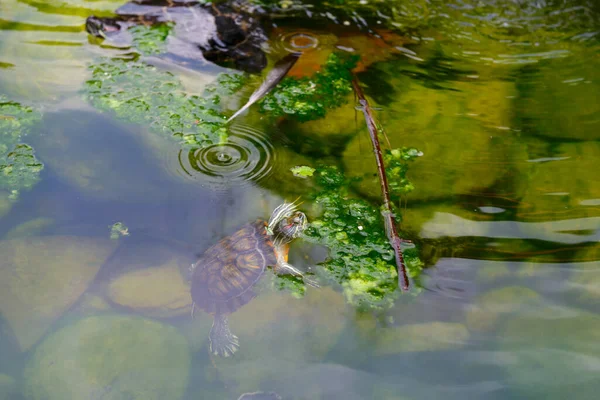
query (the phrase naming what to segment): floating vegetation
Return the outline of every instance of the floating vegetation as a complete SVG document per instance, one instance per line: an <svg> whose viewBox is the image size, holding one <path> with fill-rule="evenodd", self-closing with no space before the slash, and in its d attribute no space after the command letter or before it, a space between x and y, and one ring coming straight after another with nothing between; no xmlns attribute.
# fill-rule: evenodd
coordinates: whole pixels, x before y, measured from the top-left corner
<svg viewBox="0 0 600 400"><path fill-rule="evenodd" d="M151 26L143 25L135 25L130 27L128 31L132 36L132 44L135 48L137 50L144 55L155 55L163 53L166 51L166 41L174 25L171 24L164 23Z"/></svg>
<svg viewBox="0 0 600 400"><path fill-rule="evenodd" d="M127 226L122 222L117 222L111 226L110 227L110 239L112 240L116 240L124 236L129 236L130 234Z"/></svg>
<svg viewBox="0 0 600 400"><path fill-rule="evenodd" d="M319 189L314 195L315 204L320 207L321 216L312 220L305 234L306 239L313 243L323 245L329 249L329 258L321 264L328 278L342 286L345 297L350 304L366 308L383 309L392 305L397 294L398 280L394 258L394 252L389 243L382 221L380 210L365 200L350 197L348 191L349 182L336 167L317 167L314 177ZM403 249L404 260L408 275L415 280L420 274L423 264L418 257L417 248ZM412 293L418 293L418 281L416 284Z"/></svg>
<svg viewBox="0 0 600 400"><path fill-rule="evenodd" d="M16 201L21 190L33 187L39 180L39 175L44 165L37 160L32 147L20 141L41 118L41 114L28 107L15 102L8 101L4 96L0 94L0 191L5 190L9 192L9 198Z"/></svg>
<svg viewBox="0 0 600 400"><path fill-rule="evenodd" d="M206 88L203 96L191 95L185 92L180 81L171 73L139 61L129 61L118 59L106 59L90 67L93 77L85 83L85 96L97 108L115 113L119 119L148 126L155 132L164 133L177 138L183 143L203 147L223 142L227 139L228 133L225 123L226 117L219 111L221 96L232 94L240 88L247 79L241 74L222 74L215 83Z"/></svg>
<svg viewBox="0 0 600 400"><path fill-rule="evenodd" d="M274 117L281 116L288 116L304 122L324 117L328 110L341 106L347 102L348 96L352 91L352 79L351 70L356 66L359 56L347 53L338 52L330 54L322 70L310 77L298 78L288 77L282 80L278 87L274 90L261 101L261 111Z"/></svg>

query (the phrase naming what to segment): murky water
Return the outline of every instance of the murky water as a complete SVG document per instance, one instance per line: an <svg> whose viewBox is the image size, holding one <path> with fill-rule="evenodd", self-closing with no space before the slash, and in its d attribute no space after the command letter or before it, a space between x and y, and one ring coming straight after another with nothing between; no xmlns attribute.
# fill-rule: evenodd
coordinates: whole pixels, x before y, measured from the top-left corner
<svg viewBox="0 0 600 400"><path fill-rule="evenodd" d="M172 40L169 55L151 47L141 57L126 43L97 40L85 33L86 16L110 16L123 0L2 0L0 12L0 214L0 399L235 399L245 392L274 391L286 399L506 399L595 399L600 388L600 147L600 3L591 0L521 1L348 1L346 8L325 1L303 9L301 2L280 2L288 8L305 10L292 20L275 19L264 48L270 66L286 51L305 52L289 75L303 78L320 69L334 49L361 55L355 71L392 146L416 147L424 154L411 164L408 176L415 188L407 197L400 231L415 243L425 264L419 293L390 295L389 305L375 311L354 307L352 295L362 288L334 281L316 265L327 257L327 250L299 239L291 245L290 263L303 270L314 270L322 288L308 288L303 297L286 290L269 270L256 288L258 296L229 317L232 332L239 337L240 348L233 358L217 358L208 352L212 317L197 309L192 320L187 268L208 248L246 222L267 217L277 204L302 197L310 219L315 216L309 196L311 181L293 177L290 167L336 165L351 179L351 194L379 204L379 193L367 130L350 93L344 106L331 109L324 118L302 123L289 118L270 119L255 106L234 121L227 142L187 146L171 138L173 132L188 131L218 115L193 113L202 98L213 98L205 89L225 70L198 57L181 57L188 45ZM115 80L116 97L89 95L103 75L96 72L111 58L126 60L116 77L146 62L156 68L138 73L140 82L160 77L147 97L135 104L138 86ZM252 77L239 91L218 103L228 116L239 108L261 81ZM166 124L160 110L175 109Z"/></svg>

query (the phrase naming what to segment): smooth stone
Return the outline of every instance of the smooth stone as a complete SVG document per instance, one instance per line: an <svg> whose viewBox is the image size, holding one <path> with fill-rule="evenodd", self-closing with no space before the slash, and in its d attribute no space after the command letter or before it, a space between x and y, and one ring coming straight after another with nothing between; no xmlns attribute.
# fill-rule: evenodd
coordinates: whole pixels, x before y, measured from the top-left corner
<svg viewBox="0 0 600 400"><path fill-rule="evenodd" d="M487 215L471 210L465 209L453 204L446 204L446 203L422 206L416 205L409 201L409 206L401 211L402 219L400 226L401 231L414 235L418 235L425 238L434 239L442 237L481 236L487 236L490 227L489 222L492 219Z"/></svg>
<svg viewBox="0 0 600 400"><path fill-rule="evenodd" d="M600 389L600 346L600 317L596 314L587 313L579 310L560 307L546 307L533 314L509 320L498 336L500 340L497 361L504 360L506 371L509 377L509 383L513 388L522 390L528 398L561 399L569 398L586 399L595 399Z"/></svg>
<svg viewBox="0 0 600 400"><path fill-rule="evenodd" d="M25 393L30 400L98 399L161 400L168 399L178 400L182 397L187 387L191 359L187 341L174 327L144 318L123 316L86 317L53 333L36 348L24 371Z"/></svg>
<svg viewBox="0 0 600 400"><path fill-rule="evenodd" d="M409 352L416 352L435 351L460 348L467 344L469 333L465 326L457 323L435 322L428 323L414 324L382 329L376 340L375 349L374 353L379 356Z"/></svg>
<svg viewBox="0 0 600 400"><path fill-rule="evenodd" d="M178 321L177 326L179 330L187 339L191 350L195 352L200 351L203 347L207 345L207 339L213 323L213 317L205 313L198 309L196 309L193 315L186 319L182 322Z"/></svg>
<svg viewBox="0 0 600 400"><path fill-rule="evenodd" d="M600 262L596 255L595 257L596 261L575 263L571 264L569 267L571 274L566 283L569 293L573 294L579 303L593 307L597 307L600 302ZM591 252L595 255L598 249L593 249Z"/></svg>
<svg viewBox="0 0 600 400"><path fill-rule="evenodd" d="M90 198L106 201L118 201L124 203L158 203L166 201L169 193L167 180L162 171L158 169L156 160L129 131L137 128L116 123L108 117L77 110L71 110L46 114L42 122L45 134L35 138L34 144L38 158L42 159L56 177ZM150 175L154 179L142 179Z"/></svg>
<svg viewBox="0 0 600 400"><path fill-rule="evenodd" d="M146 316L155 317L171 317L191 313L192 302L189 285L185 280L180 272L178 263L176 259L172 259L163 266L147 268L130 272L122 275L109 283L107 290L108 297L112 302Z"/></svg>
<svg viewBox="0 0 600 400"><path fill-rule="evenodd" d="M342 154L345 147L352 137L362 132L368 132L363 118L356 120L356 115L357 111L354 106L354 96L350 94L345 105L328 111L326 117L305 122L301 122L294 119L288 119L283 121L280 128L287 140L291 143L291 147L298 153L313 157L318 157Z"/></svg>
<svg viewBox="0 0 600 400"><path fill-rule="evenodd" d="M83 315L94 315L100 312L111 310L111 306L105 298L99 295L94 293L86 292L81 297L76 307L77 312Z"/></svg>
<svg viewBox="0 0 600 400"><path fill-rule="evenodd" d="M107 257L112 251L115 245L108 240L67 236L48 236L0 241L0 306L0 310L17 338L21 350L26 351L41 338L53 322L59 318L86 290Z"/></svg>
<svg viewBox="0 0 600 400"><path fill-rule="evenodd" d="M528 223L522 224L521 228L528 237L545 235L547 240L566 243L579 243L587 241L598 241L600 233L598 229L600 213L600 187L596 171L600 157L600 142L572 142L556 144L549 149L540 150L529 156L531 160L526 191L524 195L516 217L520 220Z"/></svg>
<svg viewBox="0 0 600 400"><path fill-rule="evenodd" d="M17 395L17 387L16 380L12 377L8 375L0 373L0 400L10 400L14 399Z"/></svg>
<svg viewBox="0 0 600 400"><path fill-rule="evenodd" d="M239 339L240 347L232 358L213 357L219 376L225 383L234 387L240 392L248 392L255 391L260 383L272 380L285 374L293 375L298 368L308 362L320 362L337 342L347 322L346 304L343 296L329 288L324 287L319 289L309 288L302 299L296 299L288 294L275 292L261 293L249 303L229 316L231 330Z"/></svg>
<svg viewBox="0 0 600 400"><path fill-rule="evenodd" d="M360 369L355 369L345 365L328 362L321 362L298 365L293 372L283 372L272 381L266 382L262 386L275 390L285 399L342 399L346 400L379 399L375 397L371 397L374 389L382 382L379 376Z"/></svg>
<svg viewBox="0 0 600 400"><path fill-rule="evenodd" d="M514 108L523 131L532 134L549 138L559 138L565 140L600 140L600 101L599 71L594 62L585 62L581 60L593 60L597 53L593 46L578 46L575 41L565 42L570 53L569 57L552 59L526 66L515 75L517 88L519 92L515 99Z"/></svg>
<svg viewBox="0 0 600 400"><path fill-rule="evenodd" d="M466 323L468 328L473 331L489 331L493 329L501 316L511 313L516 313L534 305L539 305L540 296L537 292L525 287L512 286L499 289L493 290L478 297L472 305L467 308L466 313Z"/></svg>
<svg viewBox="0 0 600 400"><path fill-rule="evenodd" d="M10 239L28 237L38 235L42 233L54 224L54 219L46 217L40 217L38 218L32 219L22 223L16 226L11 229L5 234L4 239Z"/></svg>
<svg viewBox="0 0 600 400"><path fill-rule="evenodd" d="M512 272L508 266L503 262L497 262L491 261L486 263L477 269L477 278L478 282L485 283L491 283L511 276Z"/></svg>
<svg viewBox="0 0 600 400"><path fill-rule="evenodd" d="M291 169L297 166L307 166L315 168L317 165L317 161L309 156L295 152L287 147L282 146L273 149L277 156L272 160L272 169L270 175L265 179L260 180L258 184L262 187L271 191L291 201L299 196L304 196L308 192L315 190L315 186L314 179L306 179L295 177L291 171ZM321 160L322 163L327 163L328 160Z"/></svg>
<svg viewBox="0 0 600 400"><path fill-rule="evenodd" d="M494 126L509 119L511 108L506 100L514 90L513 84L508 82L486 82L484 87L476 83L457 82L453 83L457 91L432 89L421 86L404 77L396 77L392 83L393 87L402 87L402 93L397 96L398 100L387 105L377 116L384 128L392 147L413 147L422 152L422 156L409 163L407 177L416 188L406 196L409 202L451 198L457 195L477 195L501 179L514 173L520 164L514 161L520 161L526 157L525 149L509 126ZM343 155L343 162L347 177L362 179L353 186L362 196L379 201L381 196L372 146L367 136L357 135L348 145ZM490 99L478 102L472 100L473 96Z"/></svg>
<svg viewBox="0 0 600 400"><path fill-rule="evenodd" d="M13 203L12 202L9 198L9 193L2 191L0 191L0 219L10 212Z"/></svg>

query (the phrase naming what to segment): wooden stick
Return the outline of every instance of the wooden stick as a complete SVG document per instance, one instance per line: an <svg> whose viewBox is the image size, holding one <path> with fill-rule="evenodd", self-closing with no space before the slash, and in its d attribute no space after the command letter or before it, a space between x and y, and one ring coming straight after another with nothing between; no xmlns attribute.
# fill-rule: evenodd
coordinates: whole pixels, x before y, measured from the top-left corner
<svg viewBox="0 0 600 400"><path fill-rule="evenodd" d="M372 110L361 88L356 75L353 75L352 83L364 116L369 132L376 160L383 201L383 209L382 213L384 220L386 233L389 241L394 250L396 262L396 268L398 276L398 283L404 292L409 289L409 282L401 248L401 244L403 240L399 237L396 227L396 221L391 209L391 202L389 194L389 190L383 157L378 137L378 130Z"/></svg>

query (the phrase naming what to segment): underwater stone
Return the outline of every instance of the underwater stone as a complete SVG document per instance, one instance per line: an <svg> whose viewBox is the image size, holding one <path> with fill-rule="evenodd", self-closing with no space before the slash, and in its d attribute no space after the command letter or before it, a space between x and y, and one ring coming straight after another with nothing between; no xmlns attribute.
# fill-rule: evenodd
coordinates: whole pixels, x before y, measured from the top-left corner
<svg viewBox="0 0 600 400"><path fill-rule="evenodd" d="M76 310L77 314L86 315L95 315L101 312L107 311L111 309L111 305L107 301L106 299L99 295L92 292L85 292L81 297L76 306Z"/></svg>
<svg viewBox="0 0 600 400"><path fill-rule="evenodd" d="M299 367L309 362L320 362L336 343L346 324L345 301L342 295L328 288L323 288L316 290L308 289L303 299L296 299L286 293L261 293L249 303L231 315L229 319L232 332L239 337L240 348L232 358L213 357L221 379L237 388L241 392L254 391L260 383L288 374L293 375Z"/></svg>
<svg viewBox="0 0 600 400"><path fill-rule="evenodd" d="M107 240L66 236L50 236L0 241L0 305L0 310L17 338L21 350L26 351L40 339L53 322L75 303L91 282L107 257L115 246Z"/></svg>
<svg viewBox="0 0 600 400"><path fill-rule="evenodd" d="M407 78L399 78L390 84L402 88L402 94L393 102L377 113L377 117L386 133L393 147L413 147L423 152L423 156L410 163L407 177L416 188L405 197L417 201L449 198L458 195L478 194L506 175L513 173L512 161L519 158L522 153L515 134L507 127L492 126L507 119L502 113L510 113L507 109L493 110L493 104L504 104L504 97L512 91L510 83L490 85L494 90L487 91L487 87L474 84L456 83L457 91L430 89L414 83ZM380 189L371 142L366 133L357 136L350 142L343 156L344 167L349 178L362 178L354 187L361 195L374 200L380 200ZM488 96L497 97L497 101L475 103L470 96L483 96L482 91ZM383 139L380 145L385 146Z"/></svg>
<svg viewBox="0 0 600 400"><path fill-rule="evenodd" d="M477 281L481 283L491 283L511 276L512 272L509 268L506 263L502 262L497 262L492 261L488 262L485 262L483 266L479 267L477 270Z"/></svg>
<svg viewBox="0 0 600 400"><path fill-rule="evenodd" d="M290 118L282 122L281 129L287 139L291 142L291 146L296 152L313 157L318 157L335 155L339 155L343 153L344 149L351 138L364 131L364 141L368 140L366 128L363 118L358 119L356 110L353 105L353 98L351 94L345 104L337 108L328 111L325 117L314 120L303 122Z"/></svg>
<svg viewBox="0 0 600 400"><path fill-rule="evenodd" d="M0 219L4 216L9 213L12 207L12 203L10 199L9 198L9 193L5 192L1 191L3 192L0 192Z"/></svg>
<svg viewBox="0 0 600 400"><path fill-rule="evenodd" d="M265 188L285 198L291 199L295 197L302 196L314 189L315 185L313 179L303 179L294 177L290 169L299 166L305 166L314 167L317 162L315 159L295 152L287 147L280 146L274 149L275 156L272 162L272 172L266 179L262 179L258 183L261 187ZM321 160L325 164L328 160Z"/></svg>
<svg viewBox="0 0 600 400"><path fill-rule="evenodd" d="M0 373L0 400L10 400L14 399L17 395L17 386L16 381L13 377Z"/></svg>
<svg viewBox="0 0 600 400"><path fill-rule="evenodd" d="M38 235L43 232L51 226L55 221L51 218L45 217L39 217L24 222L14 227L8 231L5 235L3 239L10 239L27 237L34 236Z"/></svg>
<svg viewBox="0 0 600 400"><path fill-rule="evenodd" d="M86 66L95 56L70 33L63 31L81 22L82 15L77 15L83 11L87 13L92 12L90 4L84 1L67 1L45 5L44 13L29 7L10 6L3 9L2 18L9 23L19 26L26 22L32 29L3 30L0 42L0 52L4 61L20 67L2 69L0 76L0 85L4 93L20 98L33 99L57 104L61 100L68 97L76 97L86 78ZM59 32L40 28L47 24L61 28ZM63 8L68 8L72 12L65 12ZM76 105L81 107L81 99ZM101 1L107 4L107 0Z"/></svg>
<svg viewBox="0 0 600 400"><path fill-rule="evenodd" d="M101 200L142 203L165 201L168 196L167 183L155 160L138 140L127 130L132 129L116 123L107 117L103 117L92 113L79 111L64 111L46 114L43 120L45 134L35 138L36 154L60 180L72 186L87 196ZM152 179L145 178L151 175Z"/></svg>
<svg viewBox="0 0 600 400"><path fill-rule="evenodd" d="M567 140L600 140L600 120L598 116L600 112L600 72L595 63L581 61L594 59L597 54L593 46L586 48L571 45L569 51L573 52L570 56L562 59L555 58L526 66L517 75L517 86L519 94L515 101L515 108L523 132L549 138L559 138Z"/></svg>
<svg viewBox="0 0 600 400"><path fill-rule="evenodd" d="M532 306L539 306L540 302L540 295L536 292L530 289L523 287L514 286L490 291L477 298L473 304L467 308L466 315L466 323L469 329L475 331L489 331L493 329L501 316L508 314L526 310Z"/></svg>
<svg viewBox="0 0 600 400"><path fill-rule="evenodd" d="M586 236L592 234L591 230L598 234L597 229L598 224L588 217L600 217L600 180L597 172L600 155L600 142L574 142L557 144L548 149L537 150L529 156L530 160L527 188L518 211L517 217L521 220L528 222L541 222L545 224L524 224L523 228L533 228L526 232L531 235L541 231L550 235L556 236L556 242L566 241L576 235L569 235L567 231L574 233L581 229L580 242L587 241Z"/></svg>
<svg viewBox="0 0 600 400"><path fill-rule="evenodd" d="M186 317L183 322L178 322L177 326L179 330L187 339L191 350L195 352L198 351L207 345L207 339L213 323L213 318L198 308L194 312L193 316Z"/></svg>
<svg viewBox="0 0 600 400"><path fill-rule="evenodd" d="M549 306L539 309L536 313L509 320L499 335L499 350L494 360L504 360L511 387L524 392L527 398L562 399L574 397L581 399L595 399L600 389L600 382L597 378L600 374L600 319L597 315L574 309L568 309L562 306Z"/></svg>
<svg viewBox="0 0 600 400"><path fill-rule="evenodd" d="M147 268L130 272L120 276L110 283L107 290L109 299L116 304L147 316L156 317L171 317L185 314L189 315L191 311L192 300L189 285L184 279L179 270L177 260L172 259L163 266Z"/></svg>
<svg viewBox="0 0 600 400"><path fill-rule="evenodd" d="M596 245L578 252L577 258L583 261L575 263L569 265L570 276L565 283L569 289L569 293L575 296L579 302L587 306L596 307L600 302L600 246Z"/></svg>
<svg viewBox="0 0 600 400"><path fill-rule="evenodd" d="M25 387L27 398L33 400L97 399L161 400L168 399L176 400L181 398L187 387L190 363L190 355L186 339L177 332L176 328L151 320L135 317L113 316L86 318L53 333L37 347L27 365L24 373Z"/></svg>
<svg viewBox="0 0 600 400"><path fill-rule="evenodd" d="M455 323L437 322L431 322L427 323L407 325L390 328L382 329L376 340L375 355L386 355L410 352L436 351L443 350L460 348L467 344L469 333L463 325Z"/></svg>

